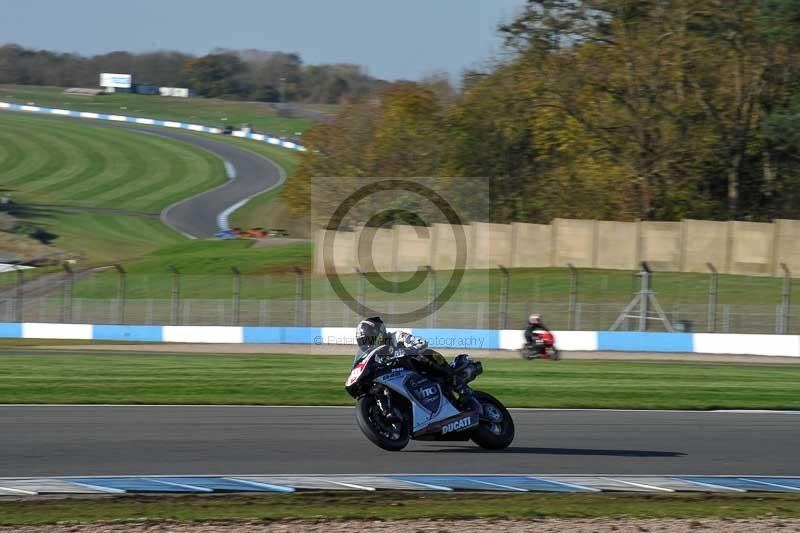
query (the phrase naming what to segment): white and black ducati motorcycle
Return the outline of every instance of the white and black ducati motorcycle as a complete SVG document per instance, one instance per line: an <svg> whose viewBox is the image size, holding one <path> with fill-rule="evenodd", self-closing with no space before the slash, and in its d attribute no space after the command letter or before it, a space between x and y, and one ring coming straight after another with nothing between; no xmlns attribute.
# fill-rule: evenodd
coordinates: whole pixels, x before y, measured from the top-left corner
<svg viewBox="0 0 800 533"><path fill-rule="evenodd" d="M513 419L501 402L487 393L471 389L467 384L483 372L481 363L470 359L468 355L462 353L449 366L440 354L431 350L420 354L411 354L392 359L392 367L381 363L381 348L377 348L355 362L345 386L348 393L357 400L356 417L358 425L367 438L382 449L398 451L406 447L410 439L449 441L464 441L471 440L483 448L496 450L506 448L513 441L515 430ZM435 363L446 367L446 376L434 378L423 369L432 367L420 359L425 357L436 358Z"/></svg>

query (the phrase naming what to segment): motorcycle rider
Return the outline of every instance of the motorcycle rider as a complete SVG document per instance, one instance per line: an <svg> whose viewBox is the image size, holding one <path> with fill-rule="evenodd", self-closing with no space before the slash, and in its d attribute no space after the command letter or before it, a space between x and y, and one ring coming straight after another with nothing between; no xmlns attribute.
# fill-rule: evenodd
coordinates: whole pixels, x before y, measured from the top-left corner
<svg viewBox="0 0 800 533"><path fill-rule="evenodd" d="M541 315L537 313L531 313L528 318L528 322L524 333L526 342L526 348L534 348L536 339L538 336L537 332L541 331L550 332L550 330L543 324ZM542 346L537 349L540 354L544 352L544 347Z"/></svg>
<svg viewBox="0 0 800 533"><path fill-rule="evenodd" d="M372 353L376 356L376 362L388 366L392 366L400 362L404 357L408 357L418 369L442 381L452 377L453 369L441 354L429 348L427 340L403 331L388 333L384 321L379 317L370 317L360 321L356 328L356 339L358 346L355 360L358 361Z"/></svg>

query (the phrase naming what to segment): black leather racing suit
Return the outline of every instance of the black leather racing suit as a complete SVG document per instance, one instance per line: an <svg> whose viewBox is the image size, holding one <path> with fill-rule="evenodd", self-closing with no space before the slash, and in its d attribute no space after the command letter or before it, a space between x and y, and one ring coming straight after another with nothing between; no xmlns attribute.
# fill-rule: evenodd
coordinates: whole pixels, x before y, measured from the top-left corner
<svg viewBox="0 0 800 533"><path fill-rule="evenodd" d="M444 383L451 379L453 374L452 368L441 354L429 348L426 340L420 337L415 337L404 332L390 333L390 343L381 347L371 346L357 349L356 360L360 360L377 348L382 348L376 355L376 362L389 366L402 363L405 358L417 370L440 382Z"/></svg>

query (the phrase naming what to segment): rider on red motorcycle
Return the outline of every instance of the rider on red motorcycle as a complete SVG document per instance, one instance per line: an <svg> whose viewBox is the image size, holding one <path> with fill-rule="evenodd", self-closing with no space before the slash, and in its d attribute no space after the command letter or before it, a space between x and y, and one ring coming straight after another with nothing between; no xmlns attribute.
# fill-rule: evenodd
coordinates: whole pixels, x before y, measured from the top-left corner
<svg viewBox="0 0 800 533"><path fill-rule="evenodd" d="M526 342L526 348L535 348L535 342L538 336L538 332L545 332L550 333L550 330L542 323L541 315L537 313L529 314L528 321L524 334ZM536 349L540 353L544 353L544 347L542 345Z"/></svg>

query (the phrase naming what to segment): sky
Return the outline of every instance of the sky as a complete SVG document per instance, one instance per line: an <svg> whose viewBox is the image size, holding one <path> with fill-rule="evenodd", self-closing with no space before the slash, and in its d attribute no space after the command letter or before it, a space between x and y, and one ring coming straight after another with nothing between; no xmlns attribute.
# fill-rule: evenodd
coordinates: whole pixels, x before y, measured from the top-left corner
<svg viewBox="0 0 800 533"><path fill-rule="evenodd" d="M501 52L502 42L496 33L497 24L514 16L526 0L199 0L0 0L3 10L0 19L0 43L15 43L29 47L90 55L117 50L137 52L168 48L202 55L215 48L256 49L299 53L306 64L347 62L365 66L371 75L386 79L416 79L442 70L457 78L464 69L478 67Z"/></svg>

